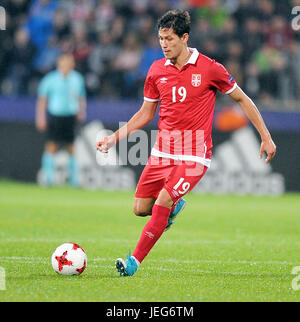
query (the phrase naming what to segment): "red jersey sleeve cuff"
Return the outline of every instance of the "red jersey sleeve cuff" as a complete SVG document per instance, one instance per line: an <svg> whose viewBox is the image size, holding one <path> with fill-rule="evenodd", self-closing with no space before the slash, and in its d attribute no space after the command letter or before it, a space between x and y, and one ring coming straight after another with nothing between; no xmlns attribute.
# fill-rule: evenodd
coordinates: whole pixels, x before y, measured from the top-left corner
<svg viewBox="0 0 300 322"><path fill-rule="evenodd" d="M229 94L235 90L237 86L237 83L234 83L233 87L227 91L223 93L225 94Z"/></svg>
<svg viewBox="0 0 300 322"><path fill-rule="evenodd" d="M155 99L150 98L146 97L144 97L145 102L146 101L153 102L158 102L159 100L159 98Z"/></svg>

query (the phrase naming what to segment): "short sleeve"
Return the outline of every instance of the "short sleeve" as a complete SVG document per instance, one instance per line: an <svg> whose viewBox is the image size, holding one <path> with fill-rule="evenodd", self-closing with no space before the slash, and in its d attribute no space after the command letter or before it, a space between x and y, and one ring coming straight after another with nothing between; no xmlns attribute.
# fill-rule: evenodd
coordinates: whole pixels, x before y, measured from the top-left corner
<svg viewBox="0 0 300 322"><path fill-rule="evenodd" d="M230 94L237 86L237 84L234 79L229 73L223 65L213 60L211 65L210 68L210 85L214 87L221 91L224 94Z"/></svg>
<svg viewBox="0 0 300 322"><path fill-rule="evenodd" d="M154 81L153 76L153 65L152 65L149 70L145 81L144 90L144 100L152 102L156 102L160 100L160 95L157 87Z"/></svg>
<svg viewBox="0 0 300 322"><path fill-rule="evenodd" d="M46 75L41 81L38 88L38 97L48 97L50 90L50 85L49 76Z"/></svg>

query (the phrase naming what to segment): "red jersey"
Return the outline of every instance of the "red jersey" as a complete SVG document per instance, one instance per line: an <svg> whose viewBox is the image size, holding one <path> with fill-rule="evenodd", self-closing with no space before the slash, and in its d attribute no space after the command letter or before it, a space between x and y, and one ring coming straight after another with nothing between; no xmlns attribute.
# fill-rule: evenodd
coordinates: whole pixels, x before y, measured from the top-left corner
<svg viewBox="0 0 300 322"><path fill-rule="evenodd" d="M200 54L196 49L189 48L192 54L189 60L180 70L172 64L170 60L165 58L155 61L149 69L144 88L144 99L151 102L160 101L159 116L159 130L151 154L156 156L180 160L187 160L199 162L208 167L210 166L211 152L213 146L211 137L213 116L217 89L226 94L231 93L237 85L233 78L222 65L204 55Z"/></svg>

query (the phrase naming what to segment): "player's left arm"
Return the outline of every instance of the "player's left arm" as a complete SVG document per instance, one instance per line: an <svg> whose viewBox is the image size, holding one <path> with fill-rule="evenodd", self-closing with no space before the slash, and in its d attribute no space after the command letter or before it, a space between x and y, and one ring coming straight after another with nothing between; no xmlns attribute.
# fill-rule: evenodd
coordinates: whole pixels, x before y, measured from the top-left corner
<svg viewBox="0 0 300 322"><path fill-rule="evenodd" d="M87 102L86 97L81 97L79 100L79 111L77 115L77 119L81 122L84 122L86 119L86 114Z"/></svg>
<svg viewBox="0 0 300 322"><path fill-rule="evenodd" d="M235 102L237 102L240 107L244 112L253 124L259 133L261 137L261 144L259 157L262 158L265 151L267 155L266 162L267 163L275 156L276 152L276 147L261 115L258 109L254 103L242 90L238 85L229 95Z"/></svg>

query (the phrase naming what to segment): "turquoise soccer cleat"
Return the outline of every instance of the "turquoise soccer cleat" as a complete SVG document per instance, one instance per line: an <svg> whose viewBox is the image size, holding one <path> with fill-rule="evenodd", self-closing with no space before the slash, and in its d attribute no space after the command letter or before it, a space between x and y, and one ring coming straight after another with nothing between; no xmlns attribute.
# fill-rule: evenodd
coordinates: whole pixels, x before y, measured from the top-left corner
<svg viewBox="0 0 300 322"><path fill-rule="evenodd" d="M173 225L176 218L181 211L185 208L186 202L184 199L180 199L172 213L170 214L167 225L165 229L165 231L166 231L171 228L172 224Z"/></svg>
<svg viewBox="0 0 300 322"><path fill-rule="evenodd" d="M116 261L116 265L115 263L116 268L120 274L120 276L132 276L137 271L138 267L138 266L134 258L129 254L130 255L126 255L127 259L125 262L122 258L118 258Z"/></svg>

